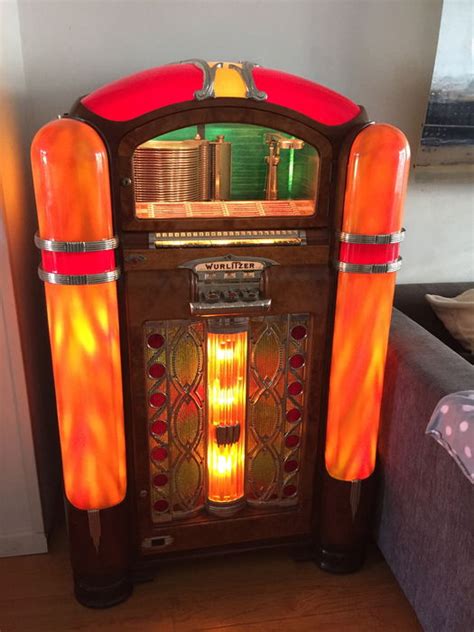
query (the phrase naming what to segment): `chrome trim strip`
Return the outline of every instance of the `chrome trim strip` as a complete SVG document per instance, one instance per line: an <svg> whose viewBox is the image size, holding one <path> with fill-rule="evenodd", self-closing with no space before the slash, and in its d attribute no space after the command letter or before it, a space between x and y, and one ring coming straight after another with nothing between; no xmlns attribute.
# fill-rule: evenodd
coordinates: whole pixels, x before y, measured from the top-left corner
<svg viewBox="0 0 474 632"><path fill-rule="evenodd" d="M245 499L241 498L233 501L223 502L214 502L208 499L206 501L206 509L211 515L215 515L223 518L232 516L243 508L246 504Z"/></svg>
<svg viewBox="0 0 474 632"><path fill-rule="evenodd" d="M239 66L233 63L229 63L229 69L232 69L236 71L241 75L246 87L246 97L253 100L262 101L266 100L268 97L267 93L258 89L253 76L253 69L259 65L248 61L241 61Z"/></svg>
<svg viewBox="0 0 474 632"><path fill-rule="evenodd" d="M192 247L231 246L260 245L306 245L306 231L302 230L257 230L253 231L216 231L194 232L154 233L149 233L149 248Z"/></svg>
<svg viewBox="0 0 474 632"><path fill-rule="evenodd" d="M214 88L216 73L217 69L224 67L224 62L215 62L212 66L208 61L196 58L192 58L176 62L180 64L192 64L199 68L203 73L203 84L202 88L194 92L194 98L199 101L211 98L215 98L215 92ZM231 63L228 64L228 68L234 70L239 73L246 86L246 97L253 100L262 101L266 100L268 96L265 92L258 89L253 78L253 69L259 65L252 62L244 61L240 61L241 66Z"/></svg>
<svg viewBox="0 0 474 632"><path fill-rule="evenodd" d="M184 60L177 62L180 64L192 64L199 68L203 73L203 85L201 89L194 92L194 98L199 101L211 98L215 98L214 85L217 68L218 69L223 67L223 62L217 62L212 66L205 60L195 58Z"/></svg>
<svg viewBox="0 0 474 632"><path fill-rule="evenodd" d="M403 241L405 237L405 230L403 227L400 231L386 234L381 234L371 235L342 232L338 234L339 241L341 242L353 244L374 244L378 245L399 243Z"/></svg>
<svg viewBox="0 0 474 632"><path fill-rule="evenodd" d="M94 274L74 275L61 274L46 271L40 266L38 269L38 276L42 281L53 284L66 285L91 285L111 282L117 280L120 276L120 268L115 268L114 270L106 272Z"/></svg>
<svg viewBox="0 0 474 632"><path fill-rule="evenodd" d="M391 262L375 264L358 264L342 262L337 262L336 266L337 270L341 272L370 274L374 273L376 274L383 273L396 272L401 268L402 262L402 258L400 257L396 260Z"/></svg>
<svg viewBox="0 0 474 632"><path fill-rule="evenodd" d="M34 242L38 249L52 252L71 253L79 253L103 251L117 249L119 242L119 237L115 236L111 238L95 241L62 241L51 239L43 239L36 233L34 237Z"/></svg>
<svg viewBox="0 0 474 632"><path fill-rule="evenodd" d="M271 306L271 299L261 299L250 302L237 301L233 303L216 303L212 304L196 302L189 302L191 315L198 315L241 314L257 309L268 311Z"/></svg>

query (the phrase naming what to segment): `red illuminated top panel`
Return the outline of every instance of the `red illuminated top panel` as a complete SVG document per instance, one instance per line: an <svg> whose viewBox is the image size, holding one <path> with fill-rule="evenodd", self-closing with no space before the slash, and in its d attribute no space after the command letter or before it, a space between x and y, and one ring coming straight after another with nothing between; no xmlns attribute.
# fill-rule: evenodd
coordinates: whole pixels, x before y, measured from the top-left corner
<svg viewBox="0 0 474 632"><path fill-rule="evenodd" d="M205 76L204 70L194 63L187 62L159 67L138 73L111 83L93 92L82 99L82 104L93 113L111 121L123 122L131 120L163 107L195 99L195 92L204 88ZM253 67L252 74L256 89L265 92L267 96L265 102L281 106L296 111L325 125L334 126L343 124L355 118L360 113L360 108L347 98L325 87L291 74L259 67ZM222 67L216 68L214 78L215 97L246 97L246 86L243 75L232 64L224 63Z"/></svg>
<svg viewBox="0 0 474 632"><path fill-rule="evenodd" d="M349 121L356 117L360 112L359 106L347 98L323 86L303 78L276 70L257 67L252 71L258 89L268 93L268 102L294 110L325 125L331 126L340 125Z"/></svg>

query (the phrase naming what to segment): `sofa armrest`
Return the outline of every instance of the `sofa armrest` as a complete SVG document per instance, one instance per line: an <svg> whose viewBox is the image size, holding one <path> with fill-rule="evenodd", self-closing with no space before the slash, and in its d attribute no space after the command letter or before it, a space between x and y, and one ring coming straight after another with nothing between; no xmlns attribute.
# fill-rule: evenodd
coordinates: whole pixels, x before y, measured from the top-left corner
<svg viewBox="0 0 474 632"><path fill-rule="evenodd" d="M405 315L394 309L385 378L378 460L381 482L378 497L376 537L379 546L425 630L436 632L470 629L473 617L470 595L473 579L472 560L467 552L472 551L472 526L474 522L474 489L455 462L441 446L424 433L437 401L449 393L474 388L474 367Z"/></svg>
<svg viewBox="0 0 474 632"><path fill-rule="evenodd" d="M470 355L457 340L453 338L442 322L437 316L428 302L425 297L426 294L434 294L452 298L473 287L474 283L464 282L458 283L426 283L406 284L396 285L394 299L394 306L399 310L426 329L436 337L458 353L469 359Z"/></svg>

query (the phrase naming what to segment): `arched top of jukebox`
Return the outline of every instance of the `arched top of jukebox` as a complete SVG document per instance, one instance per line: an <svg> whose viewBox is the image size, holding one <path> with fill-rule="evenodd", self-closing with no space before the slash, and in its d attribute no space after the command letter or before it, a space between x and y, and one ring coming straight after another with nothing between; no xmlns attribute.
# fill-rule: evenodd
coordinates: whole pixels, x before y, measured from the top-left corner
<svg viewBox="0 0 474 632"><path fill-rule="evenodd" d="M84 97L81 102L88 110L105 119L117 122L130 121L158 109L187 101L226 97L250 99L288 108L327 126L339 126L352 120L360 114L360 107L347 98L325 87L303 78L280 71L260 67L250 62L207 62L202 60L192 59L155 68L137 73L108 84Z"/></svg>

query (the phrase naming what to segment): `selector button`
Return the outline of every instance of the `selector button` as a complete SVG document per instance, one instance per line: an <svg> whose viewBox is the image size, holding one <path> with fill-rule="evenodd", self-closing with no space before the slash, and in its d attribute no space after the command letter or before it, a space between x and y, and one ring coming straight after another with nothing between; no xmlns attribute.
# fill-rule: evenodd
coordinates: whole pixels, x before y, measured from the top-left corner
<svg viewBox="0 0 474 632"><path fill-rule="evenodd" d="M219 302L219 293L216 291L213 290L209 291L204 294L204 298L205 302L210 303L215 303Z"/></svg>
<svg viewBox="0 0 474 632"><path fill-rule="evenodd" d="M226 290L223 294L224 301L227 302L234 302L238 301L239 297L238 293L232 290Z"/></svg>
<svg viewBox="0 0 474 632"><path fill-rule="evenodd" d="M244 301L249 302L257 300L258 296L258 292L255 290L245 290L243 291L242 292L242 297Z"/></svg>

